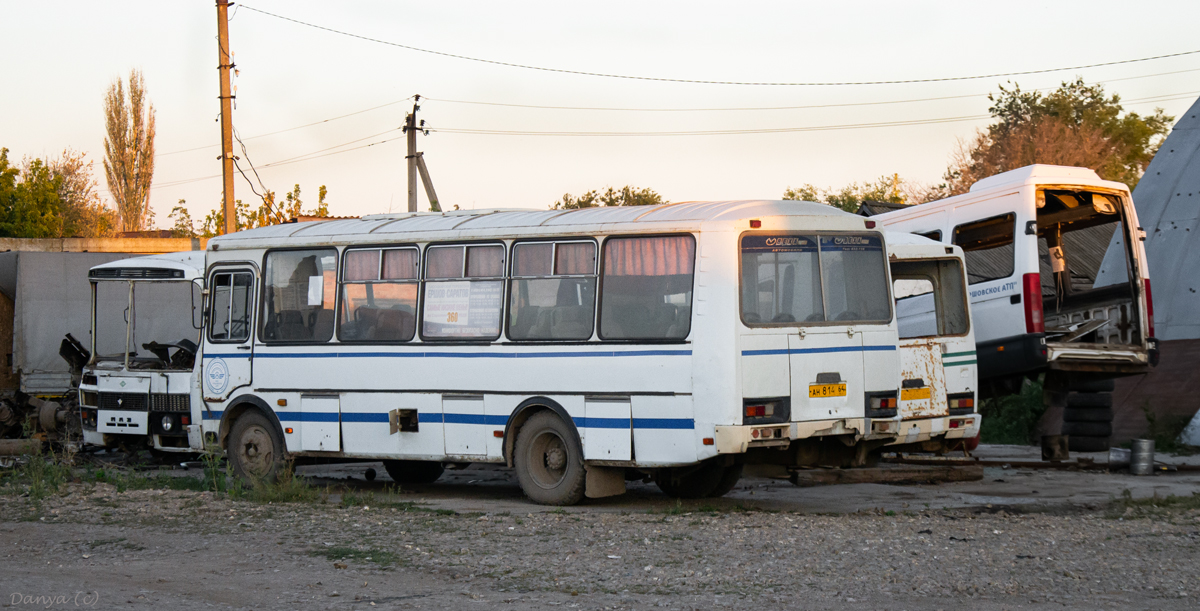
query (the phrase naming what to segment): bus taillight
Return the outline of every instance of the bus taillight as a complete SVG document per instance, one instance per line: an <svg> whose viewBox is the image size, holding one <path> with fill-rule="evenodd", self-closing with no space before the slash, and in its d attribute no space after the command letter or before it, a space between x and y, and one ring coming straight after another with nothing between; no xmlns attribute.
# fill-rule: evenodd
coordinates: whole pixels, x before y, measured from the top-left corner
<svg viewBox="0 0 1200 611"><path fill-rule="evenodd" d="M1146 304L1147 320L1146 329L1147 327L1147 337L1155 337L1154 322L1154 312L1150 278L1144 280Z"/></svg>
<svg viewBox="0 0 1200 611"><path fill-rule="evenodd" d="M1040 273L1028 273L1023 276L1023 296L1027 333L1044 333L1045 329L1042 300Z"/></svg>

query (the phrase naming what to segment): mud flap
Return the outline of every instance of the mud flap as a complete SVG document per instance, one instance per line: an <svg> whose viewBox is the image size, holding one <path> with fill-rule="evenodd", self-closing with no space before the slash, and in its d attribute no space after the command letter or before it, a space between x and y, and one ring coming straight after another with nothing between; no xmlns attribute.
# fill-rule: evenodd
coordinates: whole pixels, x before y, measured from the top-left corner
<svg viewBox="0 0 1200 611"><path fill-rule="evenodd" d="M585 489L585 496L589 498L599 498L624 494L626 490L625 481L625 469L617 467L604 467L585 465L586 472Z"/></svg>

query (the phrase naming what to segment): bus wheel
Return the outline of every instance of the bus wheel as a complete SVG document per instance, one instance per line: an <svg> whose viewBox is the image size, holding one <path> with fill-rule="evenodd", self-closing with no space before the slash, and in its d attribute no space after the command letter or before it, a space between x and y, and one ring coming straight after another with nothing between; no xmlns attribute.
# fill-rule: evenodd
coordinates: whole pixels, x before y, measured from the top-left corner
<svg viewBox="0 0 1200 611"><path fill-rule="evenodd" d="M721 497L729 493L735 487L741 476L743 471L743 465L740 461L736 463L725 467L715 489L706 496L711 497Z"/></svg>
<svg viewBox="0 0 1200 611"><path fill-rule="evenodd" d="M665 469L660 470L655 479L657 486L667 495L676 498L691 499L702 498L712 496L722 482L723 475L727 469L716 461L710 461L693 466Z"/></svg>
<svg viewBox="0 0 1200 611"><path fill-rule="evenodd" d="M433 461L384 460L383 464L387 473L397 484L427 484L435 482L442 475L444 468L440 462Z"/></svg>
<svg viewBox="0 0 1200 611"><path fill-rule="evenodd" d="M514 463L519 483L525 495L536 503L554 505L573 505L583 498L586 472L583 463L582 451L570 427L552 412L544 411L532 415L521 427L516 438Z"/></svg>
<svg viewBox="0 0 1200 611"><path fill-rule="evenodd" d="M274 482L284 467L284 446L271 424L263 415L255 411L250 411L238 417L233 426L227 442L227 455L235 476L247 482Z"/></svg>

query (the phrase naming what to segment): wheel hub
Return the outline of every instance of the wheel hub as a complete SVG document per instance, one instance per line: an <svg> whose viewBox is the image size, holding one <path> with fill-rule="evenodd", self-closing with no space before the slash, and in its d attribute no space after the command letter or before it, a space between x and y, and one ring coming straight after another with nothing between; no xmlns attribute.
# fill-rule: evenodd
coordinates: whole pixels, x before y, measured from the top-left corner
<svg viewBox="0 0 1200 611"><path fill-rule="evenodd" d="M545 455L546 466L550 469L555 471L560 470L566 465L566 456L562 448L555 447L548 450Z"/></svg>

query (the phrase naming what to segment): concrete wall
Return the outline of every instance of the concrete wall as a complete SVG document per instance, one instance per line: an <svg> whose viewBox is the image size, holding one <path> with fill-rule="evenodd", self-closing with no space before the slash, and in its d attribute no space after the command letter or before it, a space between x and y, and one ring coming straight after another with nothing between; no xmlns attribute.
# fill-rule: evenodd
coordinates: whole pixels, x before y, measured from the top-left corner
<svg viewBox="0 0 1200 611"><path fill-rule="evenodd" d="M1171 419L1191 418L1200 408L1200 351L1200 339L1160 341L1161 359L1160 364L1145 375L1117 379L1114 397L1113 444L1136 438L1141 438L1147 433L1148 421L1144 410L1149 409L1160 423Z"/></svg>
<svg viewBox="0 0 1200 611"><path fill-rule="evenodd" d="M42 239L20 238L0 238L0 251L51 252L99 252L145 254L154 254L206 249L208 238L58 238Z"/></svg>

